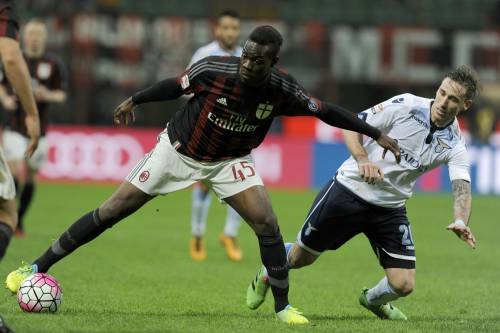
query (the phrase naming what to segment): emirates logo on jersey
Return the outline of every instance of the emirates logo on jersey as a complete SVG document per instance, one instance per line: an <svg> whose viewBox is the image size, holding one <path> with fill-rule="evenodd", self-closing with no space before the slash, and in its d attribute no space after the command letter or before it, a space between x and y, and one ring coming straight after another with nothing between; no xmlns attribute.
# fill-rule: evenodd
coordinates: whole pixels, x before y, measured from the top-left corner
<svg viewBox="0 0 500 333"><path fill-rule="evenodd" d="M257 118L262 120L268 118L271 114L274 107L273 105L265 103L260 103L257 108L256 111L256 116Z"/></svg>

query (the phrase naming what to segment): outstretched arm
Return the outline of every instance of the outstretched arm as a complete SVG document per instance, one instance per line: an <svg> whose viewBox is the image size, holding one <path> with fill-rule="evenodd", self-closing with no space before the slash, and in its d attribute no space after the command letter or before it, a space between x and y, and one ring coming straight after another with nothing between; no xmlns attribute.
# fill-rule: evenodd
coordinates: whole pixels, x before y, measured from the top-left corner
<svg viewBox="0 0 500 333"><path fill-rule="evenodd" d="M369 160L368 155L366 151L362 145L362 138L361 134L352 131L344 130L343 132L346 144L351 154L356 161L358 166L359 173L362 179L369 184L374 184L379 181L383 180L384 175L382 171L376 164Z"/></svg>
<svg viewBox="0 0 500 333"><path fill-rule="evenodd" d="M353 113L337 105L330 103L323 103L323 108L317 113L317 117L328 124L334 126L364 134L374 139L378 144L384 148L383 157L385 157L387 150L391 151L394 155L398 164L400 160L400 149L396 141L383 133L379 130L360 119Z"/></svg>
<svg viewBox="0 0 500 333"><path fill-rule="evenodd" d="M136 93L121 103L114 111L114 123L126 125L135 121L134 111L137 105L150 102L172 100L181 96L184 92L181 86L178 82L176 78L168 78L153 85L143 90Z"/></svg>
<svg viewBox="0 0 500 333"><path fill-rule="evenodd" d="M468 244L474 249L476 244L476 239L468 225L471 211L471 204L472 200L471 191L471 183L465 180L458 179L452 181L452 189L454 197L454 214L455 222L447 226L447 229L453 231L457 236Z"/></svg>

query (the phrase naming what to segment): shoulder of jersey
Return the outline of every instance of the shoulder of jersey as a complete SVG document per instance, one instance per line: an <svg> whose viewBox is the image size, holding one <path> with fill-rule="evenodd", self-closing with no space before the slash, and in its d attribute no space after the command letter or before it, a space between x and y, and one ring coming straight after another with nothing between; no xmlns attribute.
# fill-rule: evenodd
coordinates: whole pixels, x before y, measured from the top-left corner
<svg viewBox="0 0 500 333"><path fill-rule="evenodd" d="M218 56L211 56L205 58L194 64L189 68L189 76L192 78L202 73L207 74L207 73L224 74L232 75L237 73L238 69L239 59L238 57Z"/></svg>
<svg viewBox="0 0 500 333"><path fill-rule="evenodd" d="M298 84L295 78L291 75L290 75L286 69L279 67L273 67L272 71L271 72L271 85L275 86L286 87L294 87L298 86Z"/></svg>

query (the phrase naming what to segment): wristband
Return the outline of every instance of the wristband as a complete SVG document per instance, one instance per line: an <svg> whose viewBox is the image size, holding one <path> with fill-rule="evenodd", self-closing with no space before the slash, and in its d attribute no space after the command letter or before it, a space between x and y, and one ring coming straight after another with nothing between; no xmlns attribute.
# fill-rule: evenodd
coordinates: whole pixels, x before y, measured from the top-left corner
<svg viewBox="0 0 500 333"><path fill-rule="evenodd" d="M454 224L459 225L466 226L466 225L463 220L459 219L458 219L454 221Z"/></svg>

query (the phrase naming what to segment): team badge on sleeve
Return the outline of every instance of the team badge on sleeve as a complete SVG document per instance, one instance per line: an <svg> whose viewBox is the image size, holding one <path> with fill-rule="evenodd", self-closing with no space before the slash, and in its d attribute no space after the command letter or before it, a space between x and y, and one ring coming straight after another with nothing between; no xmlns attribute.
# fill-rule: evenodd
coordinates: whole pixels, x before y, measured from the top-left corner
<svg viewBox="0 0 500 333"><path fill-rule="evenodd" d="M318 112L318 111L320 107L320 102L316 99L312 97L309 99L308 106L309 110L315 113Z"/></svg>
<svg viewBox="0 0 500 333"><path fill-rule="evenodd" d="M189 79L187 74L186 74L181 77L180 82L182 89L187 89L190 85Z"/></svg>

